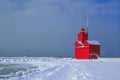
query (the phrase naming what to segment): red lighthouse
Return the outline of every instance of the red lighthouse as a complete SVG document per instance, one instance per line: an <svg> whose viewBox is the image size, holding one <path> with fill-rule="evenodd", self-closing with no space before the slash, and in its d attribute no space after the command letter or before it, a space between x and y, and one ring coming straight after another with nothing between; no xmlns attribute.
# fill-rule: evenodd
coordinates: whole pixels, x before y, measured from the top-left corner
<svg viewBox="0 0 120 80"><path fill-rule="evenodd" d="M87 29L86 29L83 27L82 27L79 34L78 35L78 39L75 43L75 58L78 59L96 59L100 57L100 43L98 41L92 40L88 40L88 34Z"/></svg>

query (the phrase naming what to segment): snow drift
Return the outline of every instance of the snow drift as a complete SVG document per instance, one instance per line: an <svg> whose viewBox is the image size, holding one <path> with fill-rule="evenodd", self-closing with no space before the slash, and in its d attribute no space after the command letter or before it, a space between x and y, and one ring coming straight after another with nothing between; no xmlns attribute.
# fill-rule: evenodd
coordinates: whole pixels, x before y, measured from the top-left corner
<svg viewBox="0 0 120 80"><path fill-rule="evenodd" d="M21 57L7 58L1 57L0 60L0 64L2 67L0 66L0 80L120 80L120 63L120 59L118 58L114 59L110 58L108 59L103 58L96 60L77 60L70 58L62 58L38 57L39 58L33 57ZM1 71L3 70L5 71L6 69L9 70L9 68L13 70L14 71L9 71L9 73L3 75Z"/></svg>

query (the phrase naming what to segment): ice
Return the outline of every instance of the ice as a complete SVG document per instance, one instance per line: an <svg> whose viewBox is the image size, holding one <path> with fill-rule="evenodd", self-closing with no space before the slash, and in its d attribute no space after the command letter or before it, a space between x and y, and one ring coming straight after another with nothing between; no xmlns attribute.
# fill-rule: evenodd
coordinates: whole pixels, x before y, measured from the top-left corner
<svg viewBox="0 0 120 80"><path fill-rule="evenodd" d="M0 60L0 64L8 65L9 64L19 64L11 67L13 68L18 69L27 69L25 70L20 70L16 72L13 75L12 72L8 75L3 75L3 77L7 77L7 76L9 77L4 79L7 80L119 80L120 78L119 73L120 75L120 58L102 58L95 60L78 60L70 58L63 58L45 57L13 57L9 58L1 57ZM5 68L0 68L0 70L3 70ZM3 78L0 78L0 80L3 80ZM14 75L16 76L11 76Z"/></svg>

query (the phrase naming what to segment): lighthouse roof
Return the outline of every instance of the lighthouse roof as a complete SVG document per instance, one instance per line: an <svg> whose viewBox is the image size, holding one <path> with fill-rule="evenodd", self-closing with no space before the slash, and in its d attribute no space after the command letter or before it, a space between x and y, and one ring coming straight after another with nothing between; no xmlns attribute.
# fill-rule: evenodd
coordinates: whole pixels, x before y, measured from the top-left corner
<svg viewBox="0 0 120 80"><path fill-rule="evenodd" d="M85 31L85 28L83 26L81 29L82 32L82 30Z"/></svg>
<svg viewBox="0 0 120 80"><path fill-rule="evenodd" d="M87 40L88 43L94 45L100 45L100 42L95 40Z"/></svg>
<svg viewBox="0 0 120 80"><path fill-rule="evenodd" d="M80 30L81 32L85 32L86 31L84 27L83 26Z"/></svg>

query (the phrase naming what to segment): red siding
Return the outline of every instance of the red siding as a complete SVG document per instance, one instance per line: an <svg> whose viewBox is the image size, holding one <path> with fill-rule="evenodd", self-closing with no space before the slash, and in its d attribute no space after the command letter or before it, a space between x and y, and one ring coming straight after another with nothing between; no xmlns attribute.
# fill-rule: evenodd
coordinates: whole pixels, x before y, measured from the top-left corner
<svg viewBox="0 0 120 80"><path fill-rule="evenodd" d="M90 45L90 56L91 54L90 58L93 58L100 57L100 45Z"/></svg>
<svg viewBox="0 0 120 80"><path fill-rule="evenodd" d="M78 41L84 42L84 41L88 39L88 34L84 32L80 32L78 35Z"/></svg>
<svg viewBox="0 0 120 80"><path fill-rule="evenodd" d="M78 59L89 59L90 55L89 57L89 48L87 47L75 47L75 58Z"/></svg>

